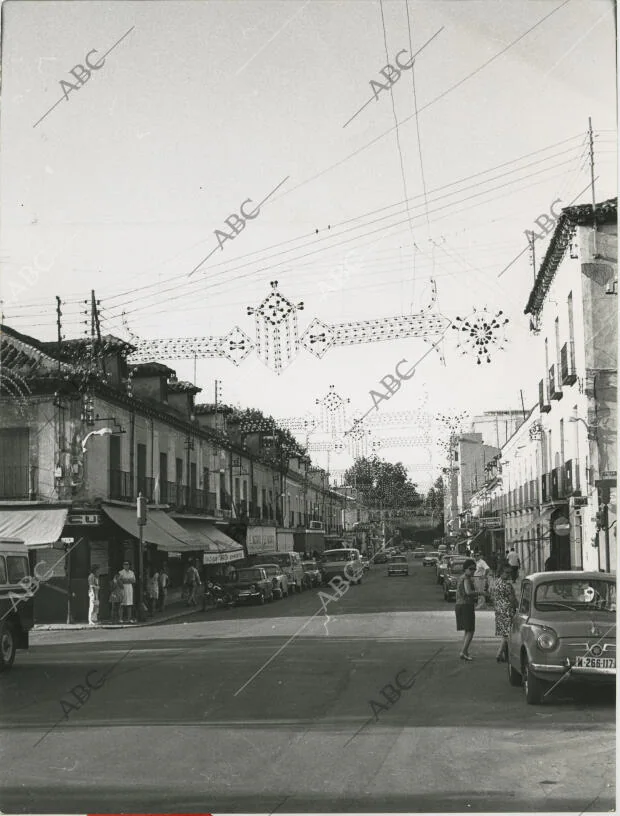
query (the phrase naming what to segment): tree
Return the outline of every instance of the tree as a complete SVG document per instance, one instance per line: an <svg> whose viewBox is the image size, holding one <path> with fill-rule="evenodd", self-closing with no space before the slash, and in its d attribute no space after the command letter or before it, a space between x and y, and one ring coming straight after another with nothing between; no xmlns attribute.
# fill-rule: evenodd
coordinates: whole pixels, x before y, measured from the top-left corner
<svg viewBox="0 0 620 816"><path fill-rule="evenodd" d="M427 493L425 501L428 511L433 514L443 515L444 499L444 490L443 479L440 475Z"/></svg>
<svg viewBox="0 0 620 816"><path fill-rule="evenodd" d="M344 476L344 483L357 489L365 504L370 507L389 509L395 509L412 508L420 505L423 500L417 489L417 485L409 480L406 469L401 462L395 464L382 460L375 456L371 458L362 458L356 461L352 467L347 470Z"/></svg>

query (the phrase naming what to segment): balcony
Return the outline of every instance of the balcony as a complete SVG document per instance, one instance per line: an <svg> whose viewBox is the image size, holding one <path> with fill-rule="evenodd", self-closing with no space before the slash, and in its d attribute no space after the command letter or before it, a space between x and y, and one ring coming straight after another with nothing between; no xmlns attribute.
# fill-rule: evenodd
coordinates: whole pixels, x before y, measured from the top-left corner
<svg viewBox="0 0 620 816"><path fill-rule="evenodd" d="M544 504L548 503L550 499L549 480L550 474L543 474L541 480L541 503Z"/></svg>
<svg viewBox="0 0 620 816"><path fill-rule="evenodd" d="M551 410L551 406L548 400L546 391L545 382L544 380L539 380L539 409L541 413L546 413Z"/></svg>
<svg viewBox="0 0 620 816"><path fill-rule="evenodd" d="M111 499L129 502L135 500L132 481L130 478L130 472L113 469L110 472L109 494Z"/></svg>
<svg viewBox="0 0 620 816"><path fill-rule="evenodd" d="M566 460L564 467L564 494L566 497L573 496L579 496L581 493L580 487L579 468L578 460L571 460Z"/></svg>
<svg viewBox="0 0 620 816"><path fill-rule="evenodd" d="M144 477L138 476L137 481L137 494L141 493L143 497L147 499L147 501L151 502L153 501L154 483L154 479L150 477Z"/></svg>
<svg viewBox="0 0 620 816"><path fill-rule="evenodd" d="M23 466L7 466L3 465L0 469L0 500L13 499L28 500L36 497L35 478L37 469L27 465Z"/></svg>
<svg viewBox="0 0 620 816"><path fill-rule="evenodd" d="M549 372L549 394L550 398L554 400L561 400L563 395L561 386L559 382L556 378L556 373L555 364L550 367Z"/></svg>
<svg viewBox="0 0 620 816"><path fill-rule="evenodd" d="M575 383L577 379L575 363L574 342L572 341L564 344L561 349L560 361L561 379L563 385L571 385Z"/></svg>
<svg viewBox="0 0 620 816"><path fill-rule="evenodd" d="M564 497L564 488L562 476L562 468L558 467L551 470L551 500L558 500Z"/></svg>

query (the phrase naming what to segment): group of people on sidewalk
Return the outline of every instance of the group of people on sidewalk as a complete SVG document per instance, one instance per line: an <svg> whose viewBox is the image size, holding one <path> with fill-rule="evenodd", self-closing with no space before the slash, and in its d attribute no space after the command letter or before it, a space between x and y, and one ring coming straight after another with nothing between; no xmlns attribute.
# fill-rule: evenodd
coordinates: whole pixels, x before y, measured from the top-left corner
<svg viewBox="0 0 620 816"><path fill-rule="evenodd" d="M514 584L518 577L520 562L517 553L513 549L506 552L506 556L499 561L496 571L496 576L492 586L488 585L491 569L480 552L475 552L475 559L467 559L463 565L463 572L457 584L455 610L457 631L463 631L463 640L459 658L468 661L474 660L468 652L475 632L475 611L485 609L487 593L492 596L495 616L495 634L502 639L496 658L497 662L507 662L508 637L513 618L517 608L517 603Z"/></svg>
<svg viewBox="0 0 620 816"><path fill-rule="evenodd" d="M124 561L122 569L114 573L111 579L109 601L111 613L111 623L132 623L136 622L134 598L134 586L136 582L136 576L129 561ZM164 611L170 581L165 564L160 570L151 568L146 588L146 598L148 611L151 616L157 611ZM89 625L96 625L99 621L100 592L99 571L99 566L94 564L88 577L89 604L88 619Z"/></svg>

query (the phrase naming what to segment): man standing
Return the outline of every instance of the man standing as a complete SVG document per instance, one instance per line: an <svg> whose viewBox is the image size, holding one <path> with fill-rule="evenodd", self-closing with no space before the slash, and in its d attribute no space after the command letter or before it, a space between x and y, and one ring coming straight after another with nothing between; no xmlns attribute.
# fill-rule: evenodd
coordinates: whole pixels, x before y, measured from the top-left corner
<svg viewBox="0 0 620 816"><path fill-rule="evenodd" d="M512 583L516 582L519 573L520 561L519 557L513 548L511 548L507 555L507 560L509 565L511 569L512 577Z"/></svg>
<svg viewBox="0 0 620 816"><path fill-rule="evenodd" d="M99 599L99 579L98 574L99 566L95 564L92 567L91 572L88 577L89 607L88 616L88 621L89 625L94 625L98 622Z"/></svg>
<svg viewBox="0 0 620 816"><path fill-rule="evenodd" d="M159 611L163 611L165 607L169 583L170 579L167 570L167 566L163 564L159 576Z"/></svg>
<svg viewBox="0 0 620 816"><path fill-rule="evenodd" d="M195 562L192 562L189 567L186 574L186 582L188 586L188 600L187 605L192 606L197 604L197 595L201 582L200 576L197 568Z"/></svg>
<svg viewBox="0 0 620 816"><path fill-rule="evenodd" d="M123 598L121 603L120 618L120 623L134 621L133 614L133 586L136 581L135 574L131 568L129 561L123 561L123 568L119 574L120 580L123 586Z"/></svg>
<svg viewBox="0 0 620 816"><path fill-rule="evenodd" d="M476 566L474 560L468 559L463 563L463 573L457 584L455 608L457 631L464 631L462 648L459 656L461 660L469 661L473 659L469 654L469 648L475 632L475 603L477 594L473 582L473 576Z"/></svg>
<svg viewBox="0 0 620 816"><path fill-rule="evenodd" d="M481 610L486 608L486 602L485 593L487 578L490 570L489 566L482 556L482 552L478 551L475 554L476 565L475 563L474 582L475 588L478 593L478 598L477 609Z"/></svg>

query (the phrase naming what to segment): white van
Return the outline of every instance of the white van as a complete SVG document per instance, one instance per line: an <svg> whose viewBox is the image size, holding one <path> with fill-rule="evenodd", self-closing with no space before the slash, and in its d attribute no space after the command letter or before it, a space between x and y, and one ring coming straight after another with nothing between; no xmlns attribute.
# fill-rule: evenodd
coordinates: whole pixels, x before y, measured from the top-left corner
<svg viewBox="0 0 620 816"><path fill-rule="evenodd" d="M359 550L352 548L339 548L341 549L326 550L322 555L319 563L319 567L323 578L323 583L327 583L336 576L343 577L348 581L358 585L362 583L363 573L363 567Z"/></svg>
<svg viewBox="0 0 620 816"><path fill-rule="evenodd" d="M289 588L293 587L295 591L301 592L304 587L304 580L303 582L304 571L301 554L297 552L291 551L289 552L270 552L254 554L245 559L248 563L255 564L277 564L282 568L288 579Z"/></svg>

